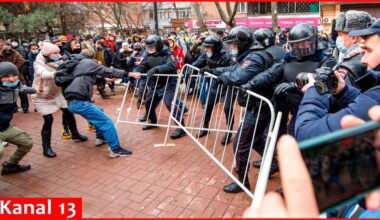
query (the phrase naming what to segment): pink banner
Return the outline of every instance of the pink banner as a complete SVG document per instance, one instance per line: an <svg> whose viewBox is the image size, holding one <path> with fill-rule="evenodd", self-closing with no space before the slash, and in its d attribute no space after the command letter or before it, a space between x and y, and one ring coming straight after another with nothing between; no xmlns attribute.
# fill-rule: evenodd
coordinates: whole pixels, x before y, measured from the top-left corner
<svg viewBox="0 0 380 220"><path fill-rule="evenodd" d="M283 18L279 17L278 20L278 25L282 28L287 27L291 27L300 22L306 22L311 24L314 26L319 26L320 24L320 20L321 20L319 16L312 16L308 17L293 17L291 18L287 17ZM236 25L241 26L245 26L249 28L271 28L272 23L272 19L270 18L249 18L245 19L236 19ZM214 28L224 28L228 26L225 23L220 20L206 20L205 23L207 27ZM199 28L199 24L198 21L194 20L189 20L188 23L188 27L191 28Z"/></svg>

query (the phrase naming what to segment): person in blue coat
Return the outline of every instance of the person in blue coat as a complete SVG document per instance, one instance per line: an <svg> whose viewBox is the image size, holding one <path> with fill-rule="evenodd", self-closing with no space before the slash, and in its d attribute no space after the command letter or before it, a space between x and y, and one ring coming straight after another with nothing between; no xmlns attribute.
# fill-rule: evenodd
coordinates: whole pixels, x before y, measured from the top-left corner
<svg viewBox="0 0 380 220"><path fill-rule="evenodd" d="M315 79L309 74L309 83L305 85L302 89L305 93L299 109L296 121L296 139L299 141L337 130L341 128L340 120L346 115L351 114L365 121L369 120L367 112L373 106L380 104L380 49L380 19L372 25L368 29L353 31L348 34L351 36L362 36L361 48L363 55L361 62L368 67L366 74L355 81L356 86L360 89L347 85L338 72L334 72L338 80L338 84L335 93L331 95L327 94L320 95L314 86ZM334 113L329 112L331 102L338 104L340 110Z"/></svg>

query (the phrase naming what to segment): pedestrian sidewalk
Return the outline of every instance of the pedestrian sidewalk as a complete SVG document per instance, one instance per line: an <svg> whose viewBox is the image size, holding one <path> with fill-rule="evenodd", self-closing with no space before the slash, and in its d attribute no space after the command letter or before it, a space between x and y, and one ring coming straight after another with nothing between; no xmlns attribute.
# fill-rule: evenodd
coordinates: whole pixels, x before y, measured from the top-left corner
<svg viewBox="0 0 380 220"><path fill-rule="evenodd" d="M240 217L251 202L249 198L244 192L235 195L224 193L222 187L232 181L192 142L188 136L175 141L176 146L156 148L152 145L163 142L166 129L156 129L142 132L141 126L129 125L119 125L118 130L122 146L132 150L134 154L130 157L112 159L108 157L108 150L106 146L94 147L95 133L87 131L87 121L76 115L79 131L89 137L89 141L81 143L75 143L71 140L64 140L60 138L61 121L61 112L55 113L52 140L52 148L59 155L55 158L45 158L42 154L40 131L43 121L41 116L33 111L33 105L29 114L17 113L12 123L32 135L34 143L33 150L20 162L24 164L28 163L32 165L32 169L24 173L0 177L0 197L81 197L83 202L83 217L210 217L221 218ZM115 121L117 116L116 110L121 102L123 90L119 90L117 95L105 100L100 99L99 96L94 96L96 104L103 108ZM269 182L268 190L274 190L281 184L277 173ZM1 162L9 157L15 146L9 145L6 149ZM251 168L251 187L255 184L258 170ZM232 142L230 148L232 154Z"/></svg>

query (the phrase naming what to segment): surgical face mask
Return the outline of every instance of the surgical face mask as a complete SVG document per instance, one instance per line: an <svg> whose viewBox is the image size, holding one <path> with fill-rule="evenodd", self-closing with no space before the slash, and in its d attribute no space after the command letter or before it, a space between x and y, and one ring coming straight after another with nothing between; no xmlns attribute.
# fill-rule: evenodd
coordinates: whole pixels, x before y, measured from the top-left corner
<svg viewBox="0 0 380 220"><path fill-rule="evenodd" d="M237 57L238 55L238 51L236 50L231 50L230 54L234 57Z"/></svg>
<svg viewBox="0 0 380 220"><path fill-rule="evenodd" d="M12 42L11 44L13 48L14 48L18 47L18 43L16 42Z"/></svg>
<svg viewBox="0 0 380 220"><path fill-rule="evenodd" d="M17 88L20 82L19 80L15 80L15 81L11 83L12 82L2 82L2 86L5 88L12 88L10 89L15 88Z"/></svg>
<svg viewBox="0 0 380 220"><path fill-rule="evenodd" d="M34 54L38 54L39 53L39 49L35 49L37 50L31 50L31 53Z"/></svg>
<svg viewBox="0 0 380 220"><path fill-rule="evenodd" d="M347 52L347 48L344 47L344 41L341 37L337 37L336 42L336 46L338 49L340 53L345 53Z"/></svg>
<svg viewBox="0 0 380 220"><path fill-rule="evenodd" d="M4 50L4 55L8 55L12 54L12 50Z"/></svg>
<svg viewBox="0 0 380 220"><path fill-rule="evenodd" d="M114 38L109 38L110 41L114 41Z"/></svg>
<svg viewBox="0 0 380 220"><path fill-rule="evenodd" d="M212 57L213 53L208 51L207 53L206 51L206 54L208 58Z"/></svg>
<svg viewBox="0 0 380 220"><path fill-rule="evenodd" d="M120 39L117 39L116 42L117 43L121 43L124 42Z"/></svg>
<svg viewBox="0 0 380 220"><path fill-rule="evenodd" d="M28 43L24 43L22 44L24 47L28 47L29 46Z"/></svg>
<svg viewBox="0 0 380 220"><path fill-rule="evenodd" d="M55 57L50 57L50 61L53 62L57 62L63 59L61 58L63 57L57 56L53 56Z"/></svg>

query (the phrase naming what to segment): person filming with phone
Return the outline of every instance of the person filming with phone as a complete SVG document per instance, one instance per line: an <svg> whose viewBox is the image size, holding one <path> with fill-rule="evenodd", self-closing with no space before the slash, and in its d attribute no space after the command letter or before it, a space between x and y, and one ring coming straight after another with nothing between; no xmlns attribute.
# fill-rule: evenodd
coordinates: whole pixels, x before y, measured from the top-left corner
<svg viewBox="0 0 380 220"><path fill-rule="evenodd" d="M301 73L297 76L296 83L298 87L304 94L297 116L295 130L297 141L303 140L340 129L341 127L340 120L346 115L353 115L365 121L369 120L367 112L373 106L380 104L380 20L378 20L366 29L358 30L349 32L350 37L360 36L362 39L360 42L362 53L361 63L367 66L366 73L355 81L357 88L347 85L340 72L325 68L317 69L315 74L305 73ZM331 113L331 103L335 103L340 109L334 113Z"/></svg>

